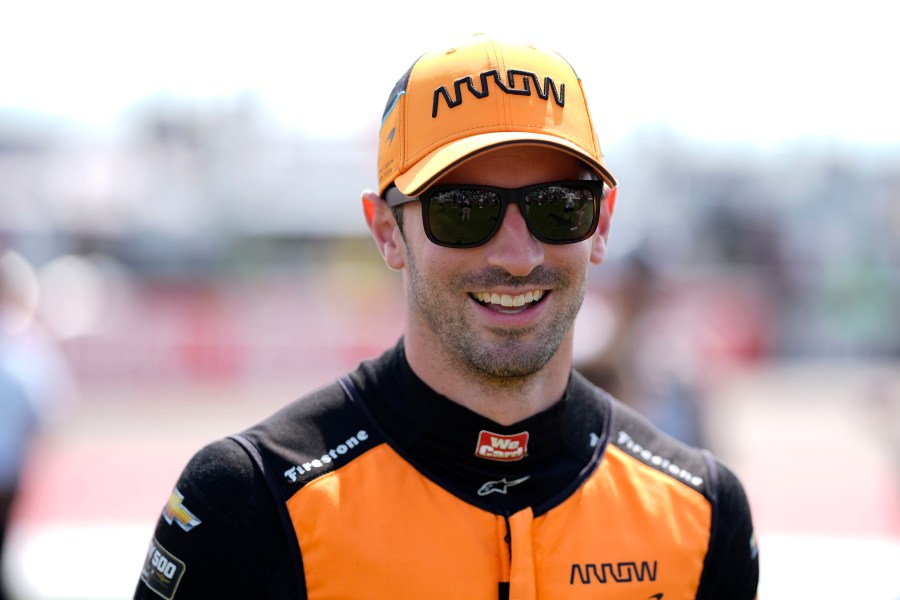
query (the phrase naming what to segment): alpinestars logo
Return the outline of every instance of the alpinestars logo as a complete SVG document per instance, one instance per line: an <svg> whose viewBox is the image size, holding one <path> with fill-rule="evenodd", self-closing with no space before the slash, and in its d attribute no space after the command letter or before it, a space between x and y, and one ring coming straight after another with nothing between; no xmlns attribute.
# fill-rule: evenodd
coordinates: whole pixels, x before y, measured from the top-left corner
<svg viewBox="0 0 900 600"><path fill-rule="evenodd" d="M523 432L511 435L504 435L482 430L479 434L475 455L481 458L500 461L518 461L525 457L527 453L528 432Z"/></svg>
<svg viewBox="0 0 900 600"><path fill-rule="evenodd" d="M512 480L508 480L505 478L495 481L488 481L481 486L477 492L479 496L485 496L494 493L507 494L508 488L521 484L530 478L530 476L526 476L521 478Z"/></svg>

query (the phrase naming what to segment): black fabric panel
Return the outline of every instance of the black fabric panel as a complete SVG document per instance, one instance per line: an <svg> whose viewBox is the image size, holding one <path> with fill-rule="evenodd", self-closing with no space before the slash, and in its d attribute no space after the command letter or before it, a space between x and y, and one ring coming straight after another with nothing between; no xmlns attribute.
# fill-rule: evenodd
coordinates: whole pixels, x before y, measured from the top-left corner
<svg viewBox="0 0 900 600"><path fill-rule="evenodd" d="M753 600L756 596L759 577L758 551L748 502L743 487L735 474L708 454L707 457L711 464L710 471L716 474L713 478L715 484L713 520L710 543L696 600L715 600L723 598L738 600Z"/></svg>
<svg viewBox="0 0 900 600"><path fill-rule="evenodd" d="M268 468L279 488L282 498L286 501L306 483L338 468L382 442L382 438L356 406L349 400L341 386L334 382L287 406L256 426L244 432L244 436L264 451Z"/></svg>
<svg viewBox="0 0 900 600"><path fill-rule="evenodd" d="M176 600L218 598L249 599L297 599L291 554L286 551L289 542L276 511L272 511L272 499L263 477L246 452L233 440L221 440L204 447L188 463L176 485L184 496L183 505L200 519L200 524L186 531L160 517L154 536L158 544L186 565L175 596ZM139 581L134 598L159 600L160 596Z"/></svg>
<svg viewBox="0 0 900 600"><path fill-rule="evenodd" d="M510 596L510 582L499 582L498 585L498 600L509 600Z"/></svg>
<svg viewBox="0 0 900 600"><path fill-rule="evenodd" d="M274 509L278 515L287 539L288 551L292 560L297 599L307 600L306 589L302 558L296 537L289 534L294 529L284 500L280 494L280 490L277 482L268 468L258 448L250 441L240 435L235 435L230 437L238 442L247 452L260 470L272 495L272 501Z"/></svg>
<svg viewBox="0 0 900 600"><path fill-rule="evenodd" d="M251 445L243 446L235 439L220 440L205 447L194 456L181 474L177 487L184 496L184 503L202 522L188 532L160 518L155 534L156 541L185 564L185 572L177 588L176 599L211 598L306 600L299 549L289 523L284 523L284 502L306 483L333 470L381 442L380 438L336 382L294 402L239 436ZM139 581L134 598L159 600L160 596ZM306 470L302 466L319 456L319 462ZM359 442L350 449L346 443L352 437ZM300 467L293 479L285 473ZM365 440L359 440L361 430L366 432ZM274 497L282 504L276 507Z"/></svg>

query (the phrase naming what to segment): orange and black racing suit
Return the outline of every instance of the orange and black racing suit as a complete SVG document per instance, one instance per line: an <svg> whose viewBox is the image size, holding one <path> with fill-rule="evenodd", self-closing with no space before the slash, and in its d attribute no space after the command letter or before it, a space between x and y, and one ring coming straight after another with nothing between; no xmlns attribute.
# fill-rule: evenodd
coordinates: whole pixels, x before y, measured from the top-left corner
<svg viewBox="0 0 900 600"><path fill-rule="evenodd" d="M498 425L433 392L408 366L401 343L376 360L366 362L348 376L293 403L254 428L204 447L187 465L160 517L134 598L373 599L623 599L752 599L757 591L758 561L748 503L738 479L708 453L680 444L573 371L564 399L544 412L510 426Z"/></svg>

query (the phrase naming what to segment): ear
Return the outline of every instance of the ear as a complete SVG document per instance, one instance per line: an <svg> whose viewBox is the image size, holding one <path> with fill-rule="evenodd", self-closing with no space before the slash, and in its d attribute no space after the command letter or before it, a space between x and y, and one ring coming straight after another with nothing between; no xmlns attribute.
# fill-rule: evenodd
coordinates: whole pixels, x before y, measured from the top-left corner
<svg viewBox="0 0 900 600"><path fill-rule="evenodd" d="M613 188L605 195L601 205L598 227L594 235L591 239L591 254L590 259L593 264L601 264L605 259L608 239L612 216L615 204L617 188Z"/></svg>
<svg viewBox="0 0 900 600"><path fill-rule="evenodd" d="M610 218L614 212L618 187L614 187L608 191L605 195L605 202L608 207Z"/></svg>
<svg viewBox="0 0 900 600"><path fill-rule="evenodd" d="M384 200L374 192L367 190L362 193L362 201L365 218L379 251L388 267L398 271L406 266L406 248L402 234L390 208Z"/></svg>

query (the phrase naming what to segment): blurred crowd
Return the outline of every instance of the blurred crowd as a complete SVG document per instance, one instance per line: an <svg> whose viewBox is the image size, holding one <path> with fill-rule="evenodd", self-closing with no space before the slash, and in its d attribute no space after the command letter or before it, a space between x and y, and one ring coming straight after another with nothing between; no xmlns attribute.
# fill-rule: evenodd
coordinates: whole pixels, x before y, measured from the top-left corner
<svg viewBox="0 0 900 600"><path fill-rule="evenodd" d="M359 208L359 192L374 182L372 132L330 139L306 137L279 126L259 99L250 94L213 102L157 97L131 109L117 130L101 132L82 131L13 114L0 125L0 251L15 258L34 284L31 314L56 337L79 378L124 380L201 375L236 377L270 376L296 367L295 356L317 342L350 360L365 354L399 329L395 322L361 335L355 314L368 302L394 302L395 286L366 235ZM709 357L734 361L800 358L897 360L900 349L900 147L874 147L821 139L799 140L772 148L704 143L663 128L647 128L604 150L621 183L608 260L594 275L581 328L579 356L583 369L622 395L646 399L658 382L655 372L678 373L667 395L681 398ZM319 307L310 288L343 311L321 336L322 318L310 317Z"/></svg>
<svg viewBox="0 0 900 600"><path fill-rule="evenodd" d="M359 192L374 182L372 131L335 139L307 138L278 126L258 99L250 95L217 102L186 102L162 97L133 108L118 130L103 133L77 130L15 115L0 124L0 253L16 264L24 317L47 328L82 378L171 376L179 361L216 377L243 376L254 370L293 369L292 357L313 342L303 332L321 321L300 316L316 310L309 289L340 299L344 319L331 324L332 335L311 339L334 346L357 345L348 356L362 355L398 329L391 323L361 340L358 321L349 316L362 302L392 302L393 283L367 239L359 209ZM900 147L870 147L822 139L799 140L772 148L702 143L661 128L647 128L604 150L621 183L611 239L610 260L595 272L581 327L596 328L579 336L582 368L624 395L647 399L655 371L678 372L667 395L684 396L684 382L697 381L697 362L714 357L748 361L776 358L832 358L897 360L900 345ZM268 348L271 360L241 367Z"/></svg>
<svg viewBox="0 0 900 600"><path fill-rule="evenodd" d="M20 487L29 449L38 432L60 421L72 408L78 397L78 384L56 340L34 317L37 287L29 268L22 257L8 249L0 252L0 565L2 560L8 526ZM0 577L0 600L6 597L2 577Z"/></svg>
<svg viewBox="0 0 900 600"><path fill-rule="evenodd" d="M364 228L358 192L374 183L373 131L336 139L305 138L275 125L259 102L250 96L214 105L159 100L137 108L117 132L85 132L22 118L0 119L0 488L0 512L8 514L32 434L73 405L80 386L244 381L283 377L298 370L337 372L381 350L400 333L400 285L382 263ZM576 324L576 365L592 380L638 408L670 433L694 444L705 444L703 400L707 383L717 367L799 359L876 361L897 364L900 352L900 147L869 147L828 140L799 140L773 148L713 145L651 127L606 150L608 163L621 181L607 262L592 273L584 309ZM885 416L900 414L898 399L886 396L872 403ZM900 450L900 431L887 427L886 434ZM373 323L368 314L389 315Z"/></svg>

